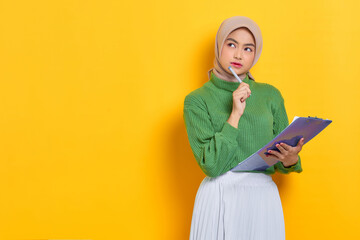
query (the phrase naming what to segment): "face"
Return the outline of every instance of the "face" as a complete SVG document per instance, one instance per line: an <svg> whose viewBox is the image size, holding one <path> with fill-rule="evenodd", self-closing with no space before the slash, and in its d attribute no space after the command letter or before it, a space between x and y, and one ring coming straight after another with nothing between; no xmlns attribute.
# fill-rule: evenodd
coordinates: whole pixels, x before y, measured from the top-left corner
<svg viewBox="0 0 360 240"><path fill-rule="evenodd" d="M231 66L234 71L242 78L246 76L246 74L250 69L253 63L255 56L255 40L253 36L250 31L246 28L238 28L229 34L224 42L222 50L220 56L220 62L222 66L226 69L226 71L232 74L228 67Z"/></svg>

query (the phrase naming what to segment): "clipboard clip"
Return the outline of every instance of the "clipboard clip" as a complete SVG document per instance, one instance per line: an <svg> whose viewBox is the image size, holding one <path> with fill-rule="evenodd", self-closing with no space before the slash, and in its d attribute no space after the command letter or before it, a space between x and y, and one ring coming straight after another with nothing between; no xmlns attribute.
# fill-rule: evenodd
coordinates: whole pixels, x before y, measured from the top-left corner
<svg viewBox="0 0 360 240"><path fill-rule="evenodd" d="M316 116L314 117L308 116L308 118L320 120L324 120L321 118L317 118Z"/></svg>

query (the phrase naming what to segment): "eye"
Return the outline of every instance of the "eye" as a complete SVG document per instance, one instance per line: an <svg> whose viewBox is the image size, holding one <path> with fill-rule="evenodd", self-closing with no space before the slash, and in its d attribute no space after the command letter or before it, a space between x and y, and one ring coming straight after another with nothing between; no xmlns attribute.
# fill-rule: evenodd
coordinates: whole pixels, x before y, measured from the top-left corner
<svg viewBox="0 0 360 240"><path fill-rule="evenodd" d="M245 47L245 51L247 49L251 50L248 52L250 52L254 51L250 48L248 47L246 49Z"/></svg>
<svg viewBox="0 0 360 240"><path fill-rule="evenodd" d="M232 43L230 43L227 45L231 47L231 45L232 45L236 46Z"/></svg>

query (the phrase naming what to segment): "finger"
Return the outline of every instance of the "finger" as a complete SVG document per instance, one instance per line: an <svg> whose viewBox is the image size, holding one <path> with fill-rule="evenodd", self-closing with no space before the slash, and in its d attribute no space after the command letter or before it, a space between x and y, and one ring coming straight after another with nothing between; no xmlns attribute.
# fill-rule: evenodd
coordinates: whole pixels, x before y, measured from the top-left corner
<svg viewBox="0 0 360 240"><path fill-rule="evenodd" d="M281 144L276 144L276 146L280 151L281 153L286 154L287 154L287 150L280 145Z"/></svg>
<svg viewBox="0 0 360 240"><path fill-rule="evenodd" d="M301 138L297 145L300 145L302 147L304 144L304 138Z"/></svg>
<svg viewBox="0 0 360 240"><path fill-rule="evenodd" d="M235 98L239 98L242 102L248 98L248 96L246 92L242 92L234 95Z"/></svg>
<svg viewBox="0 0 360 240"><path fill-rule="evenodd" d="M303 145L304 145L304 138L301 138L298 143L296 147L300 150L299 151L301 150Z"/></svg>
<svg viewBox="0 0 360 240"><path fill-rule="evenodd" d="M249 86L247 85L245 86L241 86L235 90L246 90L246 91L250 90Z"/></svg>
<svg viewBox="0 0 360 240"><path fill-rule="evenodd" d="M247 96L243 94L237 94L233 96L233 100L237 100L235 101L239 100L243 102L245 99L246 101Z"/></svg>
<svg viewBox="0 0 360 240"><path fill-rule="evenodd" d="M250 87L247 85L241 85L235 90L240 90L245 89Z"/></svg>
<svg viewBox="0 0 360 240"><path fill-rule="evenodd" d="M233 95L238 95L242 94L246 95L250 92L248 91L252 92L248 89L237 89L239 90L235 90L233 93Z"/></svg>
<svg viewBox="0 0 360 240"><path fill-rule="evenodd" d="M251 91L249 87L247 86L241 89L242 90L246 91L248 94L251 94Z"/></svg>
<svg viewBox="0 0 360 240"><path fill-rule="evenodd" d="M235 91L246 92L250 91L250 88L246 87L238 89Z"/></svg>
<svg viewBox="0 0 360 240"><path fill-rule="evenodd" d="M280 143L281 146L287 151L291 150L291 146L288 145L284 143Z"/></svg>
<svg viewBox="0 0 360 240"><path fill-rule="evenodd" d="M240 101L243 102L246 100L246 96L243 95L240 97Z"/></svg>
<svg viewBox="0 0 360 240"><path fill-rule="evenodd" d="M236 96L243 97L247 98L249 94L249 92L245 91L241 91L243 92L238 92L240 93L236 94Z"/></svg>
<svg viewBox="0 0 360 240"><path fill-rule="evenodd" d="M241 82L239 86L240 87L244 87L245 86L249 87L249 84L245 83L246 82Z"/></svg>
<svg viewBox="0 0 360 240"><path fill-rule="evenodd" d="M243 96L244 101L245 100L250 96L247 94Z"/></svg>
<svg viewBox="0 0 360 240"><path fill-rule="evenodd" d="M278 158L279 160L282 156L282 154L280 152L272 150L268 150L268 153Z"/></svg>
<svg viewBox="0 0 360 240"><path fill-rule="evenodd" d="M248 88L242 90L243 92L246 96L247 99L251 94L251 90Z"/></svg>

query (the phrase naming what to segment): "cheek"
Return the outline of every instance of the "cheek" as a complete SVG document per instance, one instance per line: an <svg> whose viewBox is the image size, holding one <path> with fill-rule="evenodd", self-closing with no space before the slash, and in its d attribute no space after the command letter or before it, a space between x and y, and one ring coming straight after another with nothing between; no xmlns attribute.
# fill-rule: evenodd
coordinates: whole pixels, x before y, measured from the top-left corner
<svg viewBox="0 0 360 240"><path fill-rule="evenodd" d="M252 53L247 54L245 55L246 57L246 59L249 63L250 65L252 63L255 57L256 56Z"/></svg>
<svg viewBox="0 0 360 240"><path fill-rule="evenodd" d="M228 49L224 48L221 55L222 58L228 58L230 51Z"/></svg>
<svg viewBox="0 0 360 240"><path fill-rule="evenodd" d="M221 55L220 57L220 61L224 62L229 60L229 59L231 56L231 52L229 51L224 50Z"/></svg>

